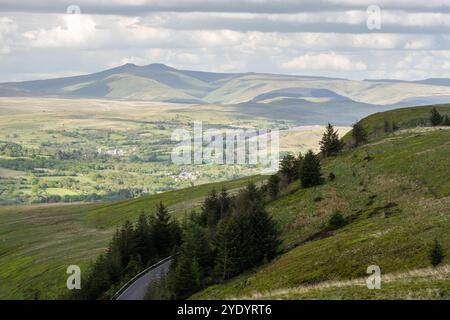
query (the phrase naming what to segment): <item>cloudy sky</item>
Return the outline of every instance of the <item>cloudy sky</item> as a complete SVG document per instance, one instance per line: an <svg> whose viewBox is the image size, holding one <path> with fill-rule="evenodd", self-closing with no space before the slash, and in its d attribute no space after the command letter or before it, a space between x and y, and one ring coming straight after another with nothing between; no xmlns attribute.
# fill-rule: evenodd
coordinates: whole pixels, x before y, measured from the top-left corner
<svg viewBox="0 0 450 320"><path fill-rule="evenodd" d="M248 71L328 76L357 79L372 78L421 79L431 77L450 77L450 2L446 0L339 0L241 0L237 1L213 0L60 0L0 0L0 82L46 78L89 73L128 63L143 65L151 63L164 63L177 68L226 72L243 72Z"/></svg>

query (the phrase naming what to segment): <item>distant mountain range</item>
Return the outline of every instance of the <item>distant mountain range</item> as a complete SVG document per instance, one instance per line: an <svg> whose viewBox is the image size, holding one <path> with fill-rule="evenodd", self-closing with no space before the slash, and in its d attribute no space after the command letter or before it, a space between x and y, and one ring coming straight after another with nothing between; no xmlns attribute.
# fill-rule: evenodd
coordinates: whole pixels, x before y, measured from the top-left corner
<svg viewBox="0 0 450 320"><path fill-rule="evenodd" d="M344 124L374 112L405 106L430 104L450 102L450 79L429 79L418 81L407 81L383 79L371 80L353 80L334 78L256 73L216 73L176 69L162 64L152 64L144 66L127 64L100 72L86 75L45 80L41 80L0 84L0 97L43 97L90 98L156 101L172 103L233 105L251 115L292 119L299 115L302 121L310 116L315 119L323 114L329 117L330 112L337 118L342 117Z"/></svg>

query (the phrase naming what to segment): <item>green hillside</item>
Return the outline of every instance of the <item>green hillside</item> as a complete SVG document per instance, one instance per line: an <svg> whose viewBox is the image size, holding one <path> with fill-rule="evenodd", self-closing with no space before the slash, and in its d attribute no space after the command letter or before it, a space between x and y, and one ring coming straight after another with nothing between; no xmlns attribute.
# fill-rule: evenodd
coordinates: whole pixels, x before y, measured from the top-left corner
<svg viewBox="0 0 450 320"><path fill-rule="evenodd" d="M381 136L372 135L370 143L357 149L347 150L337 157L324 160L322 165L325 178L333 171L337 178L315 188L301 189L297 183L290 185L286 194L268 205L268 209L277 221L282 231L282 255L270 263L221 285L214 286L196 294L193 298L257 297L262 298L365 298L450 297L448 280L449 276L450 223L448 217L450 210L450 168L447 163L450 156L450 130L442 128L415 127L417 123L426 123L431 107L418 107L391 111L368 117L361 122L370 131L383 126L384 120L396 121L402 130ZM115 228L127 219L134 219L143 212L150 213L159 201L165 202L174 217L179 217L185 212L199 206L204 197L213 187L219 189L223 186L234 192L249 182L249 178L226 182L209 184L131 200L107 203L87 204L12 206L0 207L0 299L12 298L23 299L52 299L60 295L65 287L67 266L74 264L85 270L88 264L104 250ZM372 264L379 265L386 278L381 291L369 291L364 286L366 267ZM436 237L448 254L442 267L429 270L428 250ZM351 222L339 230L329 229L328 220L337 210ZM450 106L442 105L437 107L442 114L450 114ZM250 179L259 182L266 177L256 176Z"/></svg>
<svg viewBox="0 0 450 320"><path fill-rule="evenodd" d="M429 119L430 113L433 108L437 109L440 114L450 116L450 104L441 104L439 105L434 105L397 109L375 113L361 120L361 123L366 130L372 135L372 138L376 138L377 135L383 135L382 128L383 130L385 121L388 121L392 126L392 122L398 125L400 129L417 129L417 127L429 127L430 123ZM350 132L344 137L344 141L350 139Z"/></svg>
<svg viewBox="0 0 450 320"><path fill-rule="evenodd" d="M284 253L274 261L220 285L210 287L194 295L193 299L237 298L282 299L291 298L371 299L396 298L450 298L449 273L450 253L450 179L450 129L419 128L399 131L372 139L369 143L356 149L348 150L336 157L323 160L322 168L325 178L332 172L336 175L336 179L314 188L300 189L269 204L268 209L279 224L282 231ZM405 127L420 118L427 120L431 107L418 108L401 109L371 116L361 121L366 127L372 129L382 125L387 117ZM382 290L368 290L365 286L366 270L369 265L379 265L382 272ZM431 269L428 254L434 239L438 239L447 255L441 268ZM329 219L337 211L347 218L348 224L337 230L329 227ZM437 107L443 113L450 113L450 105Z"/></svg>
<svg viewBox="0 0 450 320"><path fill-rule="evenodd" d="M224 187L234 192L251 181L259 181L265 179L263 175L231 181L201 185L186 189L153 195L136 199L117 202L93 204L85 204L10 206L0 207L0 299L54 299L63 293L67 277L66 268L70 265L77 265L81 267L82 273L91 261L104 251L116 227L128 219L134 219L143 212L152 213L156 205L161 201L168 205L171 213L174 217L179 217L186 211L198 207L206 194L213 188L220 189Z"/></svg>

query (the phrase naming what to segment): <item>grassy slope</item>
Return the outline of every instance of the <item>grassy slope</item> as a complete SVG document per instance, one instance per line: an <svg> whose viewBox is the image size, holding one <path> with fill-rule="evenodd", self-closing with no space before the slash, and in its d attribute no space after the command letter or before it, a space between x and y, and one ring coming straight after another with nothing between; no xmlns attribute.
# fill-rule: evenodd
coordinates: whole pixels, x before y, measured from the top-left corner
<svg viewBox="0 0 450 320"><path fill-rule="evenodd" d="M429 121L430 111L435 108L443 115L450 115L450 104L442 104L440 105L435 105L415 107L404 108L375 113L361 120L362 124L368 132L373 132L377 129L382 129L384 126L384 121L395 122L401 129L414 128L424 124L429 125ZM348 133L344 136L344 140L350 139L350 133Z"/></svg>
<svg viewBox="0 0 450 320"><path fill-rule="evenodd" d="M398 298L417 297L418 292L423 292L422 297L443 297L450 298L448 272L438 277L417 279L411 282L407 279L393 280L379 291L361 288L361 284L347 286L342 290L337 286L306 291L294 289L301 286L366 277L366 268L371 264L379 265L383 274L408 271L429 266L428 255L429 248L435 237L440 240L446 252L450 252L450 222L448 218L450 211L450 167L447 162L450 157L450 130L436 130L417 132L404 131L375 140L363 147L349 151L335 158L324 161L323 166L324 173L334 172L337 177L335 181L307 190L300 189L292 194L280 198L269 205L269 209L282 228L284 254L271 263L220 285L212 286L197 294L192 298L220 298L241 297L274 298ZM352 219L351 223L339 230L326 232L328 218L337 211ZM428 116L429 108L422 109L404 109L393 112L400 119L414 118L417 113ZM376 124L374 118L368 117L363 123ZM369 161L364 160L367 154L373 158ZM444 263L450 263L448 253ZM276 294L277 290L288 294ZM450 112L448 105L444 111ZM385 119L376 114L377 119Z"/></svg>
<svg viewBox="0 0 450 320"><path fill-rule="evenodd" d="M172 214L177 217L188 209L198 207L204 195L214 187L219 190L223 186L230 190L235 190L243 186L250 180L257 181L265 177L259 176L226 182L208 184L127 201L99 204L91 204L12 206L0 208L0 299L32 299L38 295L42 299L49 299L56 298L64 290L67 277L65 272L67 267L73 264L78 265L82 268L82 272L95 257L104 250L116 226L128 219L134 219L142 212L151 213L159 201L163 201L169 208Z"/></svg>

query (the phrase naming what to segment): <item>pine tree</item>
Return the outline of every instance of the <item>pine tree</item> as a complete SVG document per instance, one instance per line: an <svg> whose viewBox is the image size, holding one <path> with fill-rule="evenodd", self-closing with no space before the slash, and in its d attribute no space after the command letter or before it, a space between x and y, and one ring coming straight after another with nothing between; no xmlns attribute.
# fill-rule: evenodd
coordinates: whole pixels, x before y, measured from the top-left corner
<svg viewBox="0 0 450 320"><path fill-rule="evenodd" d="M219 220L221 216L221 204L216 190L212 189L205 199L202 206L202 212L203 222L210 227L215 226Z"/></svg>
<svg viewBox="0 0 450 320"><path fill-rule="evenodd" d="M145 214L141 214L138 219L135 229L134 234L136 254L139 256L143 264L147 265L148 262L153 263L155 258L156 254L151 235L151 228L149 223L148 218Z"/></svg>
<svg viewBox="0 0 450 320"><path fill-rule="evenodd" d="M430 251L429 256L430 261L433 266L436 266L440 264L443 260L445 256L443 249L439 242L435 239L433 246Z"/></svg>
<svg viewBox="0 0 450 320"><path fill-rule="evenodd" d="M437 126L441 124L443 120L443 119L442 115L438 112L436 108L434 108L431 110L430 119L432 126Z"/></svg>
<svg viewBox="0 0 450 320"><path fill-rule="evenodd" d="M299 171L302 165L303 161L303 155L299 152L297 156L296 156L294 160L294 164L293 168L294 172L293 177L294 175L294 180L298 180L299 178Z"/></svg>
<svg viewBox="0 0 450 320"><path fill-rule="evenodd" d="M328 124L326 128L326 132L323 135L322 140L319 142L321 151L324 155L325 156L332 156L337 154L341 151L343 147L343 143L341 142L339 138L338 132L337 130L335 131L333 126L329 123Z"/></svg>
<svg viewBox="0 0 450 320"><path fill-rule="evenodd" d="M115 247L114 241L112 241L109 246L106 255L108 262L106 270L106 272L109 276L109 277L111 284L116 283L121 280L122 275L123 271L122 260L120 253L117 247L116 245Z"/></svg>
<svg viewBox="0 0 450 320"><path fill-rule="evenodd" d="M153 221L152 226L152 241L156 250L157 254L159 258L164 258L168 256L172 250L173 246L176 244L178 235L177 234L177 226L173 223L171 223L169 214L167 209L161 201L156 210L156 217Z"/></svg>
<svg viewBox="0 0 450 320"><path fill-rule="evenodd" d="M168 278L168 286L171 293L172 298L177 300L186 299L200 288L200 278L195 260L191 258L188 254L181 253L173 263L173 267L169 273Z"/></svg>
<svg viewBox="0 0 450 320"><path fill-rule="evenodd" d="M280 177L279 179L278 175L271 175L269 179L267 185L267 191L271 199L275 199L278 195L280 190L280 185L279 187L280 181Z"/></svg>
<svg viewBox="0 0 450 320"><path fill-rule="evenodd" d="M122 226L119 231L118 237L115 239L117 248L121 261L122 268L125 268L128 264L135 252L134 232L133 225L128 219Z"/></svg>
<svg viewBox="0 0 450 320"><path fill-rule="evenodd" d="M249 227L247 221L240 219L239 215L234 212L228 218L221 221L218 226L217 235L215 242L217 253L215 261L215 270L217 275L224 280L238 274L250 266L248 259L250 252L250 247L248 239L244 237L248 231L247 227Z"/></svg>
<svg viewBox="0 0 450 320"><path fill-rule="evenodd" d="M249 229L245 235L249 239L248 242L250 245L249 256L247 256L250 266L255 266L266 260L271 259L276 255L279 244L277 227L271 216L267 213L262 204L255 204L242 216L248 220Z"/></svg>
<svg viewBox="0 0 450 320"><path fill-rule="evenodd" d="M222 219L226 218L228 214L229 214L232 208L232 200L229 195L226 189L224 188L222 188L219 198L220 208L220 219Z"/></svg>
<svg viewBox="0 0 450 320"><path fill-rule="evenodd" d="M206 276L213 271L211 267L213 260L213 253L210 244L210 240L208 234L208 230L200 225L194 220L189 217L184 220L182 227L183 230L182 235L183 240L179 250L182 253L184 253L197 261L200 274L201 279Z"/></svg>
<svg viewBox="0 0 450 320"><path fill-rule="evenodd" d="M284 156L280 163L280 165L279 172L285 176L288 180L289 183L298 179L298 171L301 165L303 158L300 152L297 156L297 157L289 153L288 154Z"/></svg>
<svg viewBox="0 0 450 320"><path fill-rule="evenodd" d="M366 131L363 127L359 122L358 122L354 124L352 128L352 136L354 140L356 146L360 145L361 144L366 143L368 139L368 135Z"/></svg>
<svg viewBox="0 0 450 320"><path fill-rule="evenodd" d="M245 189L241 190L238 194L235 199L235 204L234 204L236 211L241 211L242 209L250 206L254 203L262 203L263 199L263 194L262 190L258 189L254 182L249 182L246 187Z"/></svg>
<svg viewBox="0 0 450 320"><path fill-rule="evenodd" d="M215 265L215 269L218 275L223 279L227 279L247 269L257 265L266 259L272 259L276 253L279 244L278 239L278 231L274 222L263 206L262 196L261 192L253 183L249 183L246 189L242 190L238 195L235 210L227 219L222 220L219 224L215 243L217 251L217 255Z"/></svg>
<svg viewBox="0 0 450 320"><path fill-rule="evenodd" d="M295 180L297 174L295 171L295 158L292 154L288 153L288 154L284 156L280 163L280 167L279 171L286 177L287 177L288 181L291 182Z"/></svg>
<svg viewBox="0 0 450 320"><path fill-rule="evenodd" d="M109 263L108 259L105 254L101 254L96 260L91 266L91 267L85 281L83 283L81 290L74 290L71 298L76 299L92 300L96 300L102 297L103 293L109 289L111 285L111 280L107 271Z"/></svg>
<svg viewBox="0 0 450 320"><path fill-rule="evenodd" d="M303 162L302 166L300 170L300 178L302 186L306 188L318 185L322 183L322 179L320 161L318 157L310 149L305 156Z"/></svg>

